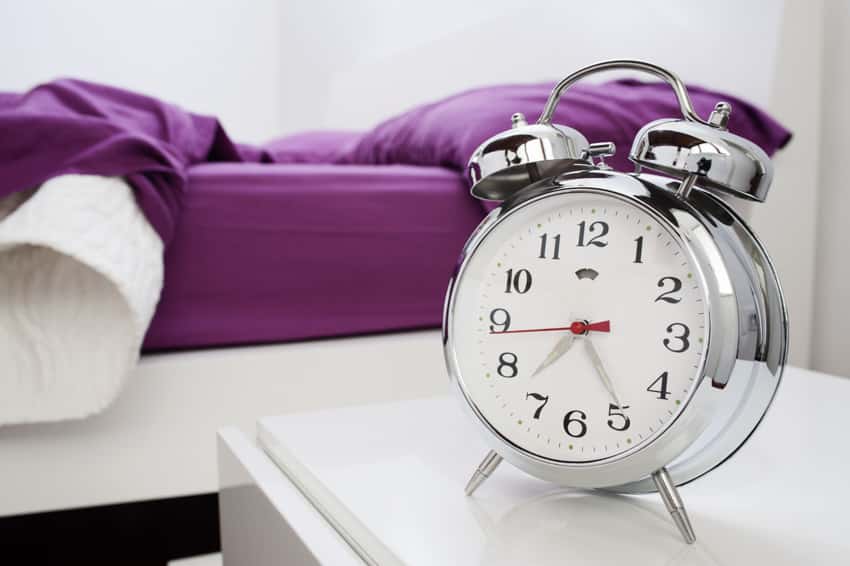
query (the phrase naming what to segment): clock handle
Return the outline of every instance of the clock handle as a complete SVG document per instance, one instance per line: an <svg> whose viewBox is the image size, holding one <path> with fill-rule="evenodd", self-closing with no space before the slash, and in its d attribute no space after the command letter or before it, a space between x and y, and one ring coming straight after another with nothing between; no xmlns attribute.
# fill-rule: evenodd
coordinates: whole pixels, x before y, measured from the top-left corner
<svg viewBox="0 0 850 566"><path fill-rule="evenodd" d="M595 73L612 70L633 70L645 72L663 80L671 86L677 98L683 116L687 120L710 126L715 125L699 117L695 111L684 84L678 76L664 68L644 61L636 60L611 60L590 65L579 70L562 79L554 88L550 94L543 111L538 120L537 124L551 124L552 117L562 94L571 86L582 78Z"/></svg>

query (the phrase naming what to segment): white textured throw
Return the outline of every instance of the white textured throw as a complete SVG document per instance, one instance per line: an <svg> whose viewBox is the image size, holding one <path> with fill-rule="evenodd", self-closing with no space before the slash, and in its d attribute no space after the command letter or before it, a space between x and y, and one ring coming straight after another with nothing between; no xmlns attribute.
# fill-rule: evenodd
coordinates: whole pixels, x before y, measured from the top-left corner
<svg viewBox="0 0 850 566"><path fill-rule="evenodd" d="M26 200L20 194L0 201L0 425L82 418L105 409L116 397L138 361L140 347L159 298L163 279L163 244L140 211L130 188L123 179L69 174L46 182Z"/></svg>

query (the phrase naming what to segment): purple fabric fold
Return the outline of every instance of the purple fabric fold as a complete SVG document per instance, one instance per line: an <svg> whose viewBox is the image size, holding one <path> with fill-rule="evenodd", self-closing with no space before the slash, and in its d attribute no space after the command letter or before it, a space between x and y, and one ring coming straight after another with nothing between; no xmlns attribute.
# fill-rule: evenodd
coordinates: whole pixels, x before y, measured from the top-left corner
<svg viewBox="0 0 850 566"><path fill-rule="evenodd" d="M172 104L125 90L79 80L63 79L38 86L24 94L0 93L0 197L36 186L53 177L70 173L124 176L134 188L141 209L164 242L169 242L174 231L187 181L187 168L193 164L212 161L243 161L239 149L229 139L216 118L189 113Z"/></svg>

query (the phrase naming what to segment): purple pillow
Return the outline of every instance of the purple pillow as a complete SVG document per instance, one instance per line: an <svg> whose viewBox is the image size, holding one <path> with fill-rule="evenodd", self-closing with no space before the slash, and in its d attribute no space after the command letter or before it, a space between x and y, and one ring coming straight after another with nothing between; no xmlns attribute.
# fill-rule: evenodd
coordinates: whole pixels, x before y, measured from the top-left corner
<svg viewBox="0 0 850 566"><path fill-rule="evenodd" d="M437 102L418 107L386 121L340 148L337 162L367 164L405 164L439 166L464 171L468 159L480 143L492 135L510 128L510 116L516 112L523 112L530 123L538 118L552 88L552 83L545 84L493 86L466 91ZM635 134L644 124L660 118L681 116L676 98L669 86L663 83L648 83L628 79L599 84L579 85L568 90L559 103L553 121L576 128L592 142L611 141L617 145L617 155L608 162L616 169L632 170L627 156ZM739 98L695 86L689 86L689 92L698 115L707 117L717 101L724 100L733 105L729 130L753 141L771 155L789 141L791 133L766 113Z"/></svg>

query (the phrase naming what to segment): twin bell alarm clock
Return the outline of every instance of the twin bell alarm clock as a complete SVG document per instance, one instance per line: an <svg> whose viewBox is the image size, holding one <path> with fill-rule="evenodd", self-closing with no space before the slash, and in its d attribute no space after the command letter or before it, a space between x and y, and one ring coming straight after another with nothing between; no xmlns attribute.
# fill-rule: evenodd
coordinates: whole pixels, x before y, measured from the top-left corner
<svg viewBox="0 0 850 566"><path fill-rule="evenodd" d="M490 450L465 489L469 496L505 461L530 474L561 485L629 493L658 492L687 543L696 539L677 487L709 473L740 449L762 420L779 385L788 347L788 322L779 280L760 240L721 196L763 202L774 174L768 156L753 143L726 130L731 106L720 101L706 120L697 115L681 80L668 70L642 61L606 61L577 71L556 84L537 123L529 125L520 113L512 116L512 128L485 141L471 157L468 170L475 198L502 202L480 224L464 248L446 298L443 331L446 366L466 409L481 428ZM606 69L648 72L672 86L683 116L651 122L639 130L628 155L637 168L633 173L615 172L602 161L616 150L605 140L589 142L581 132L550 120L562 94L580 78Z"/></svg>

